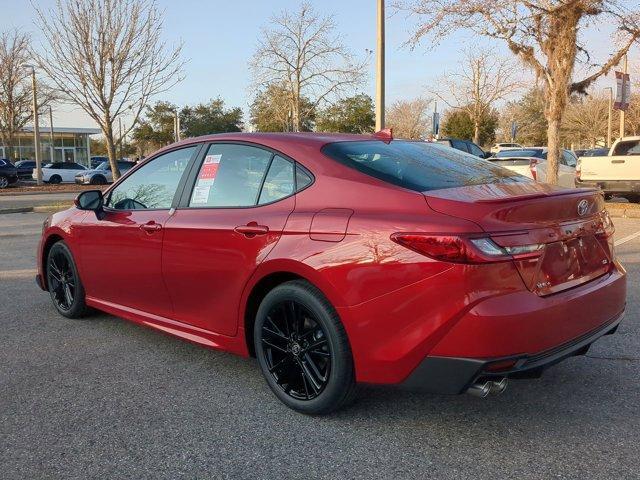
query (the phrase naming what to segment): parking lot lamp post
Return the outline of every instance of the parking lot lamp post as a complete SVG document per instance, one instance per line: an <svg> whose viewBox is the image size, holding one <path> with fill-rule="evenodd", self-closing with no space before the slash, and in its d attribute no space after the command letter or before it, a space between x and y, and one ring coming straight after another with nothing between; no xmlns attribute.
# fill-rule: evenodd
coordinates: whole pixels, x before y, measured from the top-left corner
<svg viewBox="0 0 640 480"><path fill-rule="evenodd" d="M32 84L33 104L34 138L35 157L36 165L36 173L37 185L39 186L43 184L40 146L39 123L36 80L35 73L35 67L32 65L23 65L23 68L27 69L31 69Z"/></svg>
<svg viewBox="0 0 640 480"><path fill-rule="evenodd" d="M376 113L375 123L376 132L385 128L385 23L384 0L377 0L377 44L376 95L376 105L375 103Z"/></svg>
<svg viewBox="0 0 640 480"><path fill-rule="evenodd" d="M622 107L619 111L620 113L620 125L619 138L621 139L625 136L625 132L626 112ZM627 55L625 55L623 61L623 74L627 75L628 71L628 62ZM623 81L622 96L622 100L624 104L625 98L625 94L624 83Z"/></svg>
<svg viewBox="0 0 640 480"><path fill-rule="evenodd" d="M50 134L50 160L52 164L54 161L54 134L53 130L54 128L53 121L52 108L50 104L49 107L49 112Z"/></svg>
<svg viewBox="0 0 640 480"><path fill-rule="evenodd" d="M613 111L612 113L613 105L613 87L608 87L604 90L609 90L608 105L608 113L607 136L607 140L606 145L609 149L611 147L612 131L612 117Z"/></svg>

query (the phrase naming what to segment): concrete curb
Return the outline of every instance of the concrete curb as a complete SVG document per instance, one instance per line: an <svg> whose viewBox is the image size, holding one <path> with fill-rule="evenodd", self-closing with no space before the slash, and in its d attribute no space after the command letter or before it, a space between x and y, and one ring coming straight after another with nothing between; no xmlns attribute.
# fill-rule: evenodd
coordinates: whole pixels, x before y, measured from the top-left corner
<svg viewBox="0 0 640 480"><path fill-rule="evenodd" d="M615 209L607 209L611 217L620 218L640 218L640 209L623 209L617 208Z"/></svg>
<svg viewBox="0 0 640 480"><path fill-rule="evenodd" d="M39 195L47 195L70 194L77 194L87 190L82 189L80 190L73 190L69 191L65 190L57 191L45 191L23 192L14 192L3 190L0 194L0 199L4 196L16 196Z"/></svg>
<svg viewBox="0 0 640 480"><path fill-rule="evenodd" d="M64 210L72 206L73 206L72 202L67 204L49 205L40 206L24 207L12 208L0 209L0 215L4 214L23 213L27 213L31 212L38 213L53 213Z"/></svg>

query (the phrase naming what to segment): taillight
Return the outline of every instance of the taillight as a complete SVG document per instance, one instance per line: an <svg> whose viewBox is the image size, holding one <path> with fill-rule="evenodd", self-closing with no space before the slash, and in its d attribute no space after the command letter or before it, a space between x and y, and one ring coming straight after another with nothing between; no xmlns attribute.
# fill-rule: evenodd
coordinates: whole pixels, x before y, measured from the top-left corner
<svg viewBox="0 0 640 480"><path fill-rule="evenodd" d="M484 263L501 262L519 258L526 258L539 255L544 245L540 244L511 247L501 247L487 237L476 238L463 236L438 235L415 233L395 233L390 236L393 241L416 252L434 259L444 261L456 263L468 263L473 264Z"/></svg>
<svg viewBox="0 0 640 480"><path fill-rule="evenodd" d="M530 163L529 165L531 174L533 179L536 180L537 180L537 167L538 161L539 160L531 158L533 159L530 159Z"/></svg>

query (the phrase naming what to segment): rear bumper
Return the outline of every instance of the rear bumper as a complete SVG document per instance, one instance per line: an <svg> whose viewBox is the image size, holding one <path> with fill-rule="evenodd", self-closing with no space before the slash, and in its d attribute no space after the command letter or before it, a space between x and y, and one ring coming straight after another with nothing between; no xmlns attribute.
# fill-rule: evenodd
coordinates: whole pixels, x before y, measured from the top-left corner
<svg viewBox="0 0 640 480"><path fill-rule="evenodd" d="M576 179L576 187L580 188L585 187L598 188L607 193L627 193L640 194L640 181L634 180L602 180L604 181L588 180L583 181Z"/></svg>
<svg viewBox="0 0 640 480"><path fill-rule="evenodd" d="M535 378L540 376L543 371L569 357L579 355L584 355L595 341L603 336L615 333L624 315L623 311L601 326L569 342L544 352L534 355L520 355L487 359L461 358L432 356L424 359L402 384L404 388L432 393L451 394L457 394L464 393L470 386L481 378L501 377L516 378ZM506 367L501 369L501 364Z"/></svg>
<svg viewBox="0 0 640 480"><path fill-rule="evenodd" d="M358 305L337 309L349 337L355 364L357 381L367 383L402 384L424 363L443 362L432 358L445 358L459 365L463 358L466 377L473 377L485 363L512 358L536 358L568 346L585 335L604 329L624 310L626 302L626 271L615 261L610 272L585 284L543 297L523 288L514 288L510 290L488 289L498 281L494 278L487 278L483 286L480 282L493 270L505 276L510 271L506 263L489 268L466 266L454 267L441 274ZM467 359L477 367L470 368ZM455 273L464 272L464 278ZM487 288L479 291L478 286Z"/></svg>

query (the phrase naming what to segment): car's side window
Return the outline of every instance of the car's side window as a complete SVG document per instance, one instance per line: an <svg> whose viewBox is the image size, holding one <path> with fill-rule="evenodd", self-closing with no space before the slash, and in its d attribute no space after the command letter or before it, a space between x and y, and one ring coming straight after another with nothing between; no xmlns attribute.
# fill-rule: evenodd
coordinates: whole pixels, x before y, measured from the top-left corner
<svg viewBox="0 0 640 480"><path fill-rule="evenodd" d="M160 155L133 173L115 188L109 196L106 206L118 210L167 209L171 208L172 201L183 173L198 146L194 145Z"/></svg>
<svg viewBox="0 0 640 480"><path fill-rule="evenodd" d="M266 176L259 198L258 204L264 204L273 202L286 197L294 193L295 188L294 167L294 163L277 155L274 156Z"/></svg>
<svg viewBox="0 0 640 480"><path fill-rule="evenodd" d="M189 204L190 207L246 207L256 205L266 172L273 154L264 149L247 145L219 143L210 145L198 173Z"/></svg>
<svg viewBox="0 0 640 480"><path fill-rule="evenodd" d="M313 179L310 173L307 172L305 168L302 167L298 164L296 164L296 191L298 192L305 188L312 183Z"/></svg>
<svg viewBox="0 0 640 480"><path fill-rule="evenodd" d="M577 161L577 160L572 153L566 150L562 151L562 163L567 166L572 167L576 167Z"/></svg>
<svg viewBox="0 0 640 480"><path fill-rule="evenodd" d="M466 143L462 141L458 140L452 140L451 143L452 143L452 147L456 149L464 152L468 152L468 149Z"/></svg>
<svg viewBox="0 0 640 480"><path fill-rule="evenodd" d="M470 150L470 154L471 153L476 156L482 157L484 156L484 152L479 147L472 143L469 143L468 146Z"/></svg>

